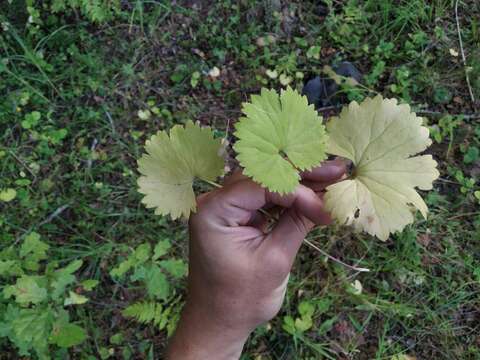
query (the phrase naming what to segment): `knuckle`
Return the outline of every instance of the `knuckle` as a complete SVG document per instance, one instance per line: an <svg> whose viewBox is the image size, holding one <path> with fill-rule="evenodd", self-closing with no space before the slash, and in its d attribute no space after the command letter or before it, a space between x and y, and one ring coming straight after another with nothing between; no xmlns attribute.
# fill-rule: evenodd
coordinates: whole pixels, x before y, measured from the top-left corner
<svg viewBox="0 0 480 360"><path fill-rule="evenodd" d="M315 197L317 196L315 191L312 188L308 187L303 187L303 191L305 196L310 197Z"/></svg>

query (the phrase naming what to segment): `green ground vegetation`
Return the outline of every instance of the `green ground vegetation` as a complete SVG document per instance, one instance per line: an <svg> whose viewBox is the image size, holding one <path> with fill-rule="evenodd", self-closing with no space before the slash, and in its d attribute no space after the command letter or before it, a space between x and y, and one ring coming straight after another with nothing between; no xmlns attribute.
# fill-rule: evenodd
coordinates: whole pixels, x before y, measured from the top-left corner
<svg viewBox="0 0 480 360"><path fill-rule="evenodd" d="M241 103L262 87L280 88L287 85L300 89L305 79L320 73L323 66L351 60L365 75L361 86L343 85L337 97L344 102L378 93L407 102L428 121L434 141L431 151L439 163L441 177L426 197L431 212L428 220L420 220L384 243L338 225L316 231L309 240L340 260L372 270L361 274L327 260L309 247L302 247L291 276L286 302L279 316L258 330L249 339L242 359L480 359L480 104L471 100L466 80L468 72L473 97L480 99L480 2L468 0L458 2L458 22L466 58L464 67L458 34L454 0L404 0L255 1L45 0L2 0L0 8L0 358L161 359L168 336L173 331L185 296L187 223L160 218L142 206L136 188L136 160L140 157L145 139L158 130L191 120L211 125L219 136L231 136L231 127L240 114ZM324 117L337 113L337 107L320 109Z"/></svg>

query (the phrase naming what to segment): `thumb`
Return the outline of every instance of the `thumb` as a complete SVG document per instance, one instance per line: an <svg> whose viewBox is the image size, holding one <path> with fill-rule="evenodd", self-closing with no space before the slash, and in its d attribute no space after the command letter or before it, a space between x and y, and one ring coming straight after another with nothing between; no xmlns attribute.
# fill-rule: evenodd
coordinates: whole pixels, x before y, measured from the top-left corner
<svg viewBox="0 0 480 360"><path fill-rule="evenodd" d="M295 199L293 203L281 216L278 222L274 228L262 243L259 250L267 257L272 256L278 258L272 261L283 261L277 257L281 256L287 267L289 272L298 251L304 239L310 230L317 224L326 224L330 222L329 215L324 211L323 202L310 188L300 185L295 192Z"/></svg>

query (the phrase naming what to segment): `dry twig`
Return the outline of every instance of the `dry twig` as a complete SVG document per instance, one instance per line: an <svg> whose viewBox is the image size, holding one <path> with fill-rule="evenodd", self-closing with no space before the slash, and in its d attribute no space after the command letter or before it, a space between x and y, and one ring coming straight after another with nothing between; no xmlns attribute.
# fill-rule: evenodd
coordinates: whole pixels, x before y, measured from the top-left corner
<svg viewBox="0 0 480 360"><path fill-rule="evenodd" d="M464 51L463 44L460 27L458 13L458 8L459 0L456 0L455 5L455 17L458 36L461 55L462 57L462 61L464 66L465 74L467 85L472 103L475 108L475 99L472 88L470 82L470 81L466 59Z"/></svg>
<svg viewBox="0 0 480 360"><path fill-rule="evenodd" d="M318 247L307 239L304 239L304 241L307 245L311 247L325 256L329 259L352 270L359 272L368 272L371 270L367 268L362 268L350 265L334 257Z"/></svg>

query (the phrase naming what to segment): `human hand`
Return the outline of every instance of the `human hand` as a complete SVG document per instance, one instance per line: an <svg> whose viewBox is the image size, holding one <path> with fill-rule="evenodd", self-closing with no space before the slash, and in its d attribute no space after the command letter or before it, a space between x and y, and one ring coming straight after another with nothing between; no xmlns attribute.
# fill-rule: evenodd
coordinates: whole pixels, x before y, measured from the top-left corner
<svg viewBox="0 0 480 360"><path fill-rule="evenodd" d="M329 224L330 218L323 208L321 193L327 186L341 178L345 171L345 165L338 161L327 161L321 166L302 174L302 182L292 194L283 196L269 192L239 172L226 179L223 187L202 195L198 199L198 210L190 219L190 241L188 297L180 322L168 350L168 359L237 359L249 334L259 325L273 318L279 310L283 301L290 271L297 252L307 233L316 225ZM283 208L278 221L271 231L266 231L267 218L259 210L274 206Z"/></svg>

